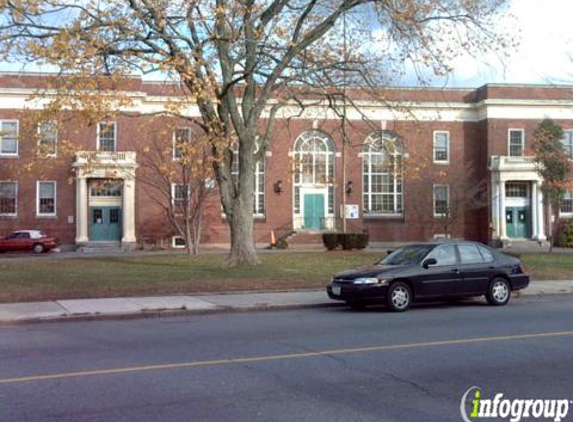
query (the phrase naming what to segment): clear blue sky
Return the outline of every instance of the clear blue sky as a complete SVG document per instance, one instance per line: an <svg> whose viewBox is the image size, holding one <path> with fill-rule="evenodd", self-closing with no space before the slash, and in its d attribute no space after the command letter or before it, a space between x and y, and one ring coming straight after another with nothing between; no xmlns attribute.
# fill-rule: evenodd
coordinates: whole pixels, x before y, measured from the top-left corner
<svg viewBox="0 0 573 422"><path fill-rule="evenodd" d="M475 58L468 56L461 57L453 63L455 71L446 80L435 80L433 86L476 87L488 83L573 83L573 0L510 0L509 13L513 16L500 22L500 29L515 35L520 44L516 50L511 52L509 58L503 59L490 55ZM21 65L0 63L0 70L21 71ZM415 84L414 79L406 77L403 83L409 85ZM48 70L29 67L28 71Z"/></svg>

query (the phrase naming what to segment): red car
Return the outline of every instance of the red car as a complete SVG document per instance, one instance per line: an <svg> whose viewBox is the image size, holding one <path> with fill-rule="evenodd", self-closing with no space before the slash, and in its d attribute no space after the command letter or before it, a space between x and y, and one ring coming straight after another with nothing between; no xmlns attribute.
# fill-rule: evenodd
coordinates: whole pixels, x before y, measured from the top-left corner
<svg viewBox="0 0 573 422"><path fill-rule="evenodd" d="M15 251L32 251L38 254L48 251L57 247L58 246L56 238L47 236L41 231L37 230L19 230L12 233L8 236L0 240L0 252Z"/></svg>

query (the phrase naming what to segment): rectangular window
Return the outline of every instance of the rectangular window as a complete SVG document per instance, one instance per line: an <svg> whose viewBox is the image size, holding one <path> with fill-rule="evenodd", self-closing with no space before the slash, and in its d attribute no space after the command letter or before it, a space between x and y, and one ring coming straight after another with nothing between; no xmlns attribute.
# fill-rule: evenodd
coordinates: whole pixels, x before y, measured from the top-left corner
<svg viewBox="0 0 573 422"><path fill-rule="evenodd" d="M561 210L560 210L562 214L573 214L573 192L566 192L564 195L562 203Z"/></svg>
<svg viewBox="0 0 573 422"><path fill-rule="evenodd" d="M177 207L184 207L188 205L188 201L190 194L190 186L187 184L172 184L172 197L173 205Z"/></svg>
<svg viewBox="0 0 573 422"><path fill-rule="evenodd" d="M56 182L49 181L47 182L43 182L37 181L37 216L56 216Z"/></svg>
<svg viewBox="0 0 573 422"><path fill-rule="evenodd" d="M185 144L189 144L191 141L191 129L188 127L183 127L173 131L173 159L180 159L182 156L182 150L181 146Z"/></svg>
<svg viewBox="0 0 573 422"><path fill-rule="evenodd" d="M99 151L114 152L116 151L116 122L100 122L98 125L98 141L97 148Z"/></svg>
<svg viewBox="0 0 573 422"><path fill-rule="evenodd" d="M0 122L0 156L17 156L19 147L18 142L18 138L19 122L16 120L5 120Z"/></svg>
<svg viewBox="0 0 573 422"><path fill-rule="evenodd" d="M52 120L48 121L43 121L38 124L38 151L40 156L56 157L57 153L57 122Z"/></svg>
<svg viewBox="0 0 573 422"><path fill-rule="evenodd" d="M9 182L0 182L0 215L5 216L17 216L17 202L18 186L17 182Z"/></svg>
<svg viewBox="0 0 573 422"><path fill-rule="evenodd" d="M434 217L446 217L449 212L449 185L434 185L433 190Z"/></svg>
<svg viewBox="0 0 573 422"><path fill-rule="evenodd" d="M528 198L528 184L521 182L507 182L506 185L506 197L511 198Z"/></svg>
<svg viewBox="0 0 573 422"><path fill-rule="evenodd" d="M95 197L122 197L123 185L123 181L115 180L93 180L90 184L90 196Z"/></svg>
<svg viewBox="0 0 573 422"><path fill-rule="evenodd" d="M449 155L450 133L447 131L434 131L434 139L433 154L435 163L449 163Z"/></svg>
<svg viewBox="0 0 573 422"><path fill-rule="evenodd" d="M562 142L564 151L568 156L568 157L573 159L573 130L568 130L564 131L564 136L561 142Z"/></svg>
<svg viewBox="0 0 573 422"><path fill-rule="evenodd" d="M184 238L180 236L173 236L172 239L172 247L175 249L181 249L186 247L186 243Z"/></svg>
<svg viewBox="0 0 573 422"><path fill-rule="evenodd" d="M265 158L263 157L255 164L254 179L254 200L253 211L254 217L261 218L265 216L265 194L266 190L265 163ZM233 158L231 168L231 175L233 178L234 183L238 183L239 167L239 158L238 149L236 146L232 148Z"/></svg>
<svg viewBox="0 0 573 422"><path fill-rule="evenodd" d="M508 132L508 148L509 156L514 157L519 157L523 156L524 148L524 129L510 129Z"/></svg>
<svg viewBox="0 0 573 422"><path fill-rule="evenodd" d="M363 206L365 215L373 216L377 215L398 216L402 214L402 167L401 156L397 154L391 155L381 152L369 150L363 154Z"/></svg>

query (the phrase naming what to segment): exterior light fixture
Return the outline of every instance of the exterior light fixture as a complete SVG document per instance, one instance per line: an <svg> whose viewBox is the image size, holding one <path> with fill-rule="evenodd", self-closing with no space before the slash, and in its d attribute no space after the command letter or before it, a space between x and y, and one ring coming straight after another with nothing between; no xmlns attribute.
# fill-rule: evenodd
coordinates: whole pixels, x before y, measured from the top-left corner
<svg viewBox="0 0 573 422"><path fill-rule="evenodd" d="M350 195L353 191L353 183L352 181L348 181L346 185L346 189L345 190L346 194Z"/></svg>
<svg viewBox="0 0 573 422"><path fill-rule="evenodd" d="M278 180L274 185L274 191L275 193L280 195L283 191L283 184L282 180Z"/></svg>

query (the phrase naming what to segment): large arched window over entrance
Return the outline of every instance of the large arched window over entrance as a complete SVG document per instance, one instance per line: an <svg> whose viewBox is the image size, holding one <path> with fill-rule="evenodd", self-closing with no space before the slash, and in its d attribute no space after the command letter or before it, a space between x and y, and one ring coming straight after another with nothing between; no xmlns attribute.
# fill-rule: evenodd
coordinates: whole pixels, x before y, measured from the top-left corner
<svg viewBox="0 0 573 422"><path fill-rule="evenodd" d="M334 143L331 137L324 132L317 130L310 130L301 134L294 143L294 204L295 228L302 228L312 230L332 229L334 224Z"/></svg>
<svg viewBox="0 0 573 422"><path fill-rule="evenodd" d="M365 216L401 216L403 211L403 189L402 146L401 139L389 132L381 131L372 134L366 139L363 151L363 211Z"/></svg>

